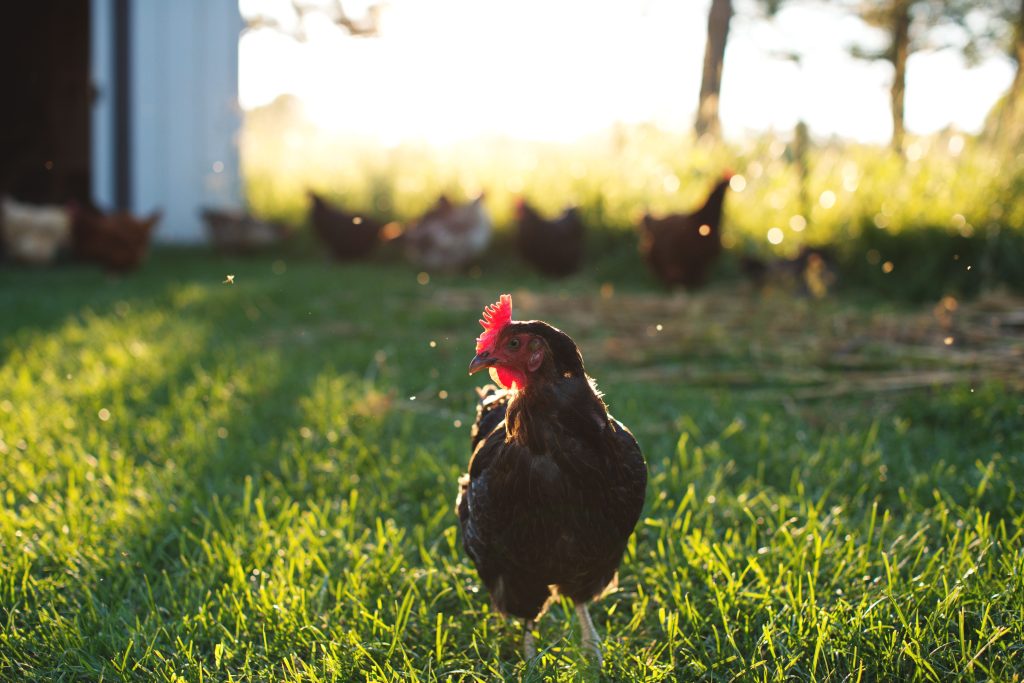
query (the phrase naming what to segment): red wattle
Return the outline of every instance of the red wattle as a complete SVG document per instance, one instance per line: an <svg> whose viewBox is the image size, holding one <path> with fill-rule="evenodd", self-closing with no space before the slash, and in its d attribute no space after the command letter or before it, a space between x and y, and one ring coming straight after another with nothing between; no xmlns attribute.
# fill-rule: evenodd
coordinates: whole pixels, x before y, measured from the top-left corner
<svg viewBox="0 0 1024 683"><path fill-rule="evenodd" d="M501 386L507 389L512 389L521 390L525 385L525 377L520 373L507 367L491 367L491 373L492 379L496 380Z"/></svg>

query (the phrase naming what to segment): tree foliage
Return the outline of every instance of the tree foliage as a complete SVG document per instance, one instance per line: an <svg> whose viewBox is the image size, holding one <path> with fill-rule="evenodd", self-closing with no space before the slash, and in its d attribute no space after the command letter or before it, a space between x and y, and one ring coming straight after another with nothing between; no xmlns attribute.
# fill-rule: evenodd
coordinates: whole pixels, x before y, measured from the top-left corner
<svg viewBox="0 0 1024 683"><path fill-rule="evenodd" d="M956 49L962 53L968 65L976 65L995 50L1011 50L1013 18L1021 10L1013 8L1021 0L994 0L981 6L973 0L860 0L846 3L866 25L880 29L886 38L880 46L852 45L849 50L854 57L870 60L884 60L893 65L894 73L891 94L893 126L892 147L901 150L904 131L903 114L907 60L914 52Z"/></svg>
<svg viewBox="0 0 1024 683"><path fill-rule="evenodd" d="M370 37L378 35L380 4L369 4L363 16L354 16L347 12L341 0L269 0L262 3L253 3L256 7L251 11L247 11L243 2L243 14L249 29L270 28L292 37L299 42L305 42L307 38L305 24L305 19L312 14L324 15L350 35Z"/></svg>

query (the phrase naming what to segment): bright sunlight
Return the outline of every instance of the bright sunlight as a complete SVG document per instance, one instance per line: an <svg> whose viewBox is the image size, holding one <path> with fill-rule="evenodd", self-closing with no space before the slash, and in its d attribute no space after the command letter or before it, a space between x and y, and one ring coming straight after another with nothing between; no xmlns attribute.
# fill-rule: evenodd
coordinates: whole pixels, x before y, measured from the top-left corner
<svg viewBox="0 0 1024 683"><path fill-rule="evenodd" d="M240 41L240 103L245 110L260 106L287 92L298 96L312 122L325 130L371 136L389 145L408 140L447 143L488 133L533 140L573 140L615 124L652 122L667 130L682 130L692 125L703 56L708 2L645 1L525 0L513 4L476 0L392 1L381 11L379 37L352 37L321 14L311 13L302 21L307 40L303 43L270 28L250 29ZM886 142L892 130L887 110L891 66L852 59L848 47L855 41L878 42L875 32L836 7L786 5L774 22L759 22L741 6L729 38L721 108L722 125L727 137L770 130L787 131L803 118L815 135L835 135L864 142ZM1007 59L993 56L971 69L954 50L915 53L908 64L907 127L913 133L928 134L949 126L976 133L990 108L1011 82L1012 70ZM242 11L290 17L289 5L271 0L241 0ZM791 54L814 55L800 62L787 57Z"/></svg>

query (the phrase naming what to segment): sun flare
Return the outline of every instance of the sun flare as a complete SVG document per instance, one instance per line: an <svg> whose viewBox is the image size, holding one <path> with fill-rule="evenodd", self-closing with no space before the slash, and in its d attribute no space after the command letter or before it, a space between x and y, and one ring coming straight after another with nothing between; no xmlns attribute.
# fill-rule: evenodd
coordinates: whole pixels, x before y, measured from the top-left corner
<svg viewBox="0 0 1024 683"><path fill-rule="evenodd" d="M704 48L707 2L682 3L659 0L644 3L524 0L514 5L490 1L444 0L429 3L393 0L381 10L379 38L351 37L319 13L304 18L305 43L265 28L245 32L240 43L240 101L245 110L261 105L286 92L298 96L310 121L324 130L378 138L388 144L411 139L443 144L490 133L536 140L573 140L615 124L651 122L670 130L688 129L692 122ZM835 8L796 6L783 9L774 22L735 21L729 42L721 106L723 126L728 136L766 130L790 130L802 118L817 135L836 135L869 142L886 142L891 131L888 110L889 68L852 60L844 46L870 31ZM993 57L970 71L957 54L946 52L913 54L908 67L907 126L912 132L930 133L950 125L966 130L979 130L987 111L1009 84L1013 72L1007 60ZM812 55L800 65L777 56L785 51ZM261 11L287 10L266 0ZM253 0L242 0L243 11L252 11Z"/></svg>

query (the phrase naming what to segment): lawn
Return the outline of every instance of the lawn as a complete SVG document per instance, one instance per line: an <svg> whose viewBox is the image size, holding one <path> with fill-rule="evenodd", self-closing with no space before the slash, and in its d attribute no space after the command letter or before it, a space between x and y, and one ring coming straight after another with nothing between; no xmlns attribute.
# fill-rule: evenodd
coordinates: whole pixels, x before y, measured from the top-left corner
<svg viewBox="0 0 1024 683"><path fill-rule="evenodd" d="M114 279L89 268L0 269L0 622L0 680L576 680L589 676L570 608L557 604L539 625L540 661L522 661L520 625L495 615L460 545L453 505L457 477L465 467L478 378L466 376L481 307L511 291L519 317L541 317L574 335L614 414L633 429L650 463L648 502L622 566L619 589L591 610L605 641L604 676L610 680L1020 681L1024 674L1024 300L1004 293L910 305L846 295L813 301L724 281L697 295L665 294L641 275L608 283L591 274L551 284L513 264L467 275L424 277L384 257L363 265L332 265L308 256L225 259L202 252L164 250L136 275Z"/></svg>

